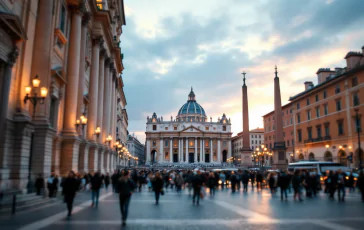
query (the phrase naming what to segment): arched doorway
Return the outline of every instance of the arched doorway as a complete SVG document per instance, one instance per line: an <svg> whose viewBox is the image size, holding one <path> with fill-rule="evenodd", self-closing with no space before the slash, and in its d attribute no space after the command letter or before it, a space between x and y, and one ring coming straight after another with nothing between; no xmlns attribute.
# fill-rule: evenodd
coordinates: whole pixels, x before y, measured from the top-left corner
<svg viewBox="0 0 364 230"><path fill-rule="evenodd" d="M156 156L156 150L152 150L151 153L151 163L154 164L156 160L155 158Z"/></svg>
<svg viewBox="0 0 364 230"><path fill-rule="evenodd" d="M169 153L167 152L165 152L164 160L168 161L169 159Z"/></svg>
<svg viewBox="0 0 364 230"><path fill-rule="evenodd" d="M324 160L327 161L333 161L333 159L332 155L330 151L326 151L324 155Z"/></svg>
<svg viewBox="0 0 364 230"><path fill-rule="evenodd" d="M178 156L179 158L178 153L176 150L173 154L173 159L171 160L175 163L179 162Z"/></svg>
<svg viewBox="0 0 364 230"><path fill-rule="evenodd" d="M315 156L314 153L310 152L309 156L309 160L312 160L310 161L315 160Z"/></svg>
<svg viewBox="0 0 364 230"><path fill-rule="evenodd" d="M227 162L227 151L225 150L223 150L222 154L223 156L222 162L223 160L223 162Z"/></svg>
<svg viewBox="0 0 364 230"><path fill-rule="evenodd" d="M341 150L338 152L338 162L345 166L347 165L347 159L345 151Z"/></svg>
<svg viewBox="0 0 364 230"><path fill-rule="evenodd" d="M298 157L299 160L304 160L304 156L301 152Z"/></svg>
<svg viewBox="0 0 364 230"><path fill-rule="evenodd" d="M205 162L208 162L206 163L210 162L210 154L209 150L206 150L205 157Z"/></svg>

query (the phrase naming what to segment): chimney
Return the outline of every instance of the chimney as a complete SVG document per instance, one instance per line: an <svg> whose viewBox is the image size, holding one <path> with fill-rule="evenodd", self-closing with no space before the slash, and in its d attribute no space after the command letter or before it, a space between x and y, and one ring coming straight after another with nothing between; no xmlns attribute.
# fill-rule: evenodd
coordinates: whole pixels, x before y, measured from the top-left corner
<svg viewBox="0 0 364 230"><path fill-rule="evenodd" d="M318 84L320 84L326 81L328 77L332 74L335 74L335 71L331 71L330 68L321 68L316 72L318 79Z"/></svg>
<svg viewBox="0 0 364 230"><path fill-rule="evenodd" d="M347 64L347 68L348 70L352 69L356 67L356 65L360 64L360 61L363 55L359 52L350 51L345 57Z"/></svg>
<svg viewBox="0 0 364 230"><path fill-rule="evenodd" d="M305 91L306 91L312 88L313 86L313 82L309 81L307 81L304 83L305 87Z"/></svg>

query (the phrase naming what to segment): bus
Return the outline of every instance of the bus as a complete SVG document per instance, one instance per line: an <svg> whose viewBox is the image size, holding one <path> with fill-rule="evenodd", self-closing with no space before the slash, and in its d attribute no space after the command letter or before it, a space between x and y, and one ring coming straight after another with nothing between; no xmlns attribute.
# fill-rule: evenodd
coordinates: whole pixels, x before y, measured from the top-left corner
<svg viewBox="0 0 364 230"><path fill-rule="evenodd" d="M299 161L301 162L291 163L288 166L288 171L295 172L293 171L300 170L306 170L309 172L314 172L318 175L323 175L328 171L336 171L340 169L344 172L346 172L351 171L350 167L343 166L342 164L333 162L325 161Z"/></svg>

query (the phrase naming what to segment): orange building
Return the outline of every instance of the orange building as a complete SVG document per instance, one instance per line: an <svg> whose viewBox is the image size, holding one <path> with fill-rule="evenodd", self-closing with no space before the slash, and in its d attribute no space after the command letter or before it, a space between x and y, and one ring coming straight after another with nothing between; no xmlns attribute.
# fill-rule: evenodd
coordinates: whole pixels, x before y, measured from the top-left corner
<svg viewBox="0 0 364 230"><path fill-rule="evenodd" d="M329 68L320 68L317 72L317 86L310 82L305 82L305 90L297 95L290 97L290 102L282 107L283 112L284 132L287 149L287 159L291 154L291 160L306 160L310 159L334 161L357 168L364 159L363 149L364 143L362 128L361 116L364 112L364 47L362 47L363 52L350 52L345 56L346 62L346 67L332 70ZM264 115L265 141L268 148L272 147L274 142L273 127L274 111Z"/></svg>

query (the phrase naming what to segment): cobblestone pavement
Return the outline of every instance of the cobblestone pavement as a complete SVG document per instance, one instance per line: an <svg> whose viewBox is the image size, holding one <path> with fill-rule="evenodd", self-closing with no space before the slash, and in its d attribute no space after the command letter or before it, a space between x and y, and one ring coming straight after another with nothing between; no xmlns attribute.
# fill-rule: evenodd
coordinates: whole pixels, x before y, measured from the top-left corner
<svg viewBox="0 0 364 230"><path fill-rule="evenodd" d="M174 229L186 229L190 230L199 229L213 230L228 229L257 229L262 230L309 229L358 230L363 229L364 223L364 206L357 193L348 194L344 203L328 200L325 194L321 194L315 199L306 199L302 202L294 202L291 194L287 201L281 201L278 195L272 197L267 190L260 192L250 190L246 193L241 192L233 194L229 190L217 191L216 196L212 198L208 196L197 206L192 205L192 199L185 190L182 194L167 190L166 195L161 197L160 205L156 206L154 202L154 195L145 191L141 193L134 193L130 205L127 226L122 229L151 229L155 230ZM87 230L98 229L121 229L121 219L117 195L104 192L98 208L90 208L90 203L85 196L79 196L73 215L69 221L66 217L65 205L57 206L62 211L38 218L38 220L23 224L20 229L24 230L47 229L56 230L67 229L83 229ZM0 229L19 229L17 225L7 226L0 224ZM7 222L13 221L21 222L20 215ZM37 212L29 212L29 216L37 217Z"/></svg>

